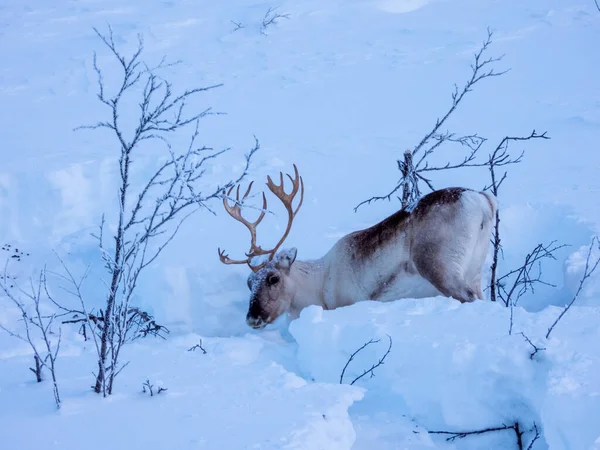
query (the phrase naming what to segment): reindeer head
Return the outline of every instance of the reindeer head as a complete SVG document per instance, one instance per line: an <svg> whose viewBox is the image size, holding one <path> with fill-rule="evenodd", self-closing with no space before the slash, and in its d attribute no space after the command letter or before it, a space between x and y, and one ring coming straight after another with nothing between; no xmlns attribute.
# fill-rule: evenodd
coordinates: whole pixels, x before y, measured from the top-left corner
<svg viewBox="0 0 600 450"><path fill-rule="evenodd" d="M289 309L295 294L295 286L290 274L291 267L296 257L297 250L294 248L277 252L289 233L294 219L302 204L304 191L303 180L294 164L295 178L287 175L292 182L292 190L289 195L285 193L283 175L280 171L280 185L275 185L269 175L266 185L269 189L284 205L288 214L288 222L285 232L277 244L271 250L263 250L256 242L256 228L264 217L267 206L267 202L264 192L262 193L263 201L262 210L256 221L250 222L242 217L240 206L250 193L253 181L240 201L238 184L235 203L232 207L228 202L227 198L234 188L232 187L222 201L226 210L233 218L246 226L250 232L251 238L250 249L244 260L232 260L219 247L218 251L221 262L225 264L247 264L252 271L248 279L248 286L251 292L250 303L246 319L247 325L259 330L275 320ZM263 263L256 265L251 264L254 257L266 255L269 257ZM295 210L292 207L292 203L300 188L300 200Z"/></svg>

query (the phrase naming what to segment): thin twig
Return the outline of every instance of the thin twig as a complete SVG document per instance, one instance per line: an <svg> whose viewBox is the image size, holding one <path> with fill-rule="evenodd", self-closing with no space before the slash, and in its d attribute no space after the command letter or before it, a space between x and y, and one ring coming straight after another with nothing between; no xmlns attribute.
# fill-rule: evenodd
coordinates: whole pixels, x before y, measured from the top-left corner
<svg viewBox="0 0 600 450"><path fill-rule="evenodd" d="M535 431L535 434L531 441L526 450L532 450L535 443L541 436L540 437L540 433L536 423L534 422L532 430L529 431Z"/></svg>
<svg viewBox="0 0 600 450"><path fill-rule="evenodd" d="M539 244L531 252L526 255L525 260L522 266L507 273L496 280L495 290L498 296L510 310L510 315L509 334L512 334L514 308L522 296L529 291L535 292L535 285L539 284L554 287L556 286L542 279L542 259L555 259L554 252L568 245L555 245L553 240L549 245ZM506 280L515 274L512 284L507 289L507 284ZM534 268L537 268L537 274L532 274Z"/></svg>
<svg viewBox="0 0 600 450"><path fill-rule="evenodd" d="M497 168L520 163L524 154L523 150L518 157L514 158L508 153L508 148L510 143L538 139L550 139L545 132L538 134L535 129L527 136L522 137L510 136L505 136L489 156L487 161L483 165L488 167L491 180L491 184L482 190L490 190L495 197L498 197L499 189L502 184L507 177L506 171L498 179ZM492 240L493 248L490 283L490 300L494 302L497 300L498 279L497 270L498 272L499 255L502 251L502 247L500 235L500 212L498 208L495 214L493 236ZM510 306L507 301L506 306Z"/></svg>
<svg viewBox="0 0 600 450"><path fill-rule="evenodd" d="M385 353L381 358L368 369L354 379L350 384L351 386L357 381L366 375L370 373L372 378L374 375L374 369L384 364L384 362L391 350L392 346L392 340L391 336L387 335L389 340L389 345ZM380 342L380 339L375 340L371 339L364 344L353 353L352 353L350 357L346 363L341 373L340 378L340 383L342 385L345 372L350 363L359 352L363 350L369 345Z"/></svg>
<svg viewBox="0 0 600 450"><path fill-rule="evenodd" d="M590 267L590 260L592 252L594 248L594 243L596 243L599 251L600 249L600 241L597 236L594 236L588 250L584 272L583 276L580 280L578 288L575 294L569 303L565 307L554 322L549 328L546 335L547 340L555 327L562 318L568 311L577 299L581 292L585 283L591 276L595 271L600 263L600 255Z"/></svg>
<svg viewBox="0 0 600 450"><path fill-rule="evenodd" d="M196 351L194 350L199 349L204 353L202 354L207 354L207 351L203 348L202 344L202 339L200 339L198 344L195 345L189 348L188 351Z"/></svg>
<svg viewBox="0 0 600 450"><path fill-rule="evenodd" d="M232 20L230 21L235 27L232 31L234 32L245 27L244 26L241 22L236 22Z"/></svg>
<svg viewBox="0 0 600 450"><path fill-rule="evenodd" d="M440 431L429 431L428 434L434 434L447 435L450 436L445 439L450 442L451 442L457 439L462 439L468 436L485 434L488 433L507 430L511 430L515 431L515 424L511 425L505 425L498 427L492 427L484 429L478 430L468 431L462 432Z"/></svg>
<svg viewBox="0 0 600 450"><path fill-rule="evenodd" d="M279 14L274 11L278 8L269 7L262 20L261 26L260 30L261 34L266 35L266 29L270 26L275 25L279 20L284 18L289 19L290 18L289 14Z"/></svg>
<svg viewBox="0 0 600 450"><path fill-rule="evenodd" d="M467 437L508 430L512 430L515 434L516 440L516 445L518 450L523 450L523 436L525 432L521 430L522 429L518 421L511 425L505 425L477 430L460 432L446 431L429 431L429 434L447 435L446 441L452 442L458 439L462 439ZM539 430L536 423L534 422L533 427L530 432L535 431L535 434L526 450L530 450L533 448L533 444L539 439L540 435Z"/></svg>
<svg viewBox="0 0 600 450"><path fill-rule="evenodd" d="M532 361L534 357L538 352L546 350L547 349L542 347L538 347L528 338L530 337L526 336L523 332L519 332L532 347L534 349L533 352L530 353L530 358Z"/></svg>

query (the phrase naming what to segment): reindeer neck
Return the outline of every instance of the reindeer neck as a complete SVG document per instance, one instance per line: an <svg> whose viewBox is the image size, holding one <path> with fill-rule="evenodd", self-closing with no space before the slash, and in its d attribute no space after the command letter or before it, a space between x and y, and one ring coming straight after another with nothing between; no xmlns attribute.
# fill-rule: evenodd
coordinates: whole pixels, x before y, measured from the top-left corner
<svg viewBox="0 0 600 450"><path fill-rule="evenodd" d="M314 305L324 306L323 287L324 273L325 265L323 259L303 261L296 260L293 264L290 271L290 277L294 280L296 287L296 294L292 303L292 307L290 312L292 316L297 316L300 310L307 306Z"/></svg>

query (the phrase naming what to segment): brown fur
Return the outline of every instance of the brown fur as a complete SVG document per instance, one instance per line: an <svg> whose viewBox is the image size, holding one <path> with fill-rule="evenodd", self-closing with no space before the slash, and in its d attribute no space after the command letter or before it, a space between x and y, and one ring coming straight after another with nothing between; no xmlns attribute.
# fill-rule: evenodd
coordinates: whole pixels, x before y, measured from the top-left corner
<svg viewBox="0 0 600 450"><path fill-rule="evenodd" d="M437 190L422 197L413 212L414 215L420 217L431 212L433 206L454 204L460 200L461 194L467 189L456 187Z"/></svg>
<svg viewBox="0 0 600 450"><path fill-rule="evenodd" d="M401 231L407 226L411 216L421 217L432 210L432 206L455 203L459 200L461 195L466 190L463 188L447 188L432 192L422 197L413 212L409 212L404 209L400 210L376 224L368 228L351 233L348 237L353 260L368 260L378 249L382 247L388 242L396 238Z"/></svg>
<svg viewBox="0 0 600 450"><path fill-rule="evenodd" d="M377 250L396 237L398 232L405 226L410 213L404 210L400 210L380 222L369 228L351 233L348 237L349 246L352 250L352 260L368 260Z"/></svg>

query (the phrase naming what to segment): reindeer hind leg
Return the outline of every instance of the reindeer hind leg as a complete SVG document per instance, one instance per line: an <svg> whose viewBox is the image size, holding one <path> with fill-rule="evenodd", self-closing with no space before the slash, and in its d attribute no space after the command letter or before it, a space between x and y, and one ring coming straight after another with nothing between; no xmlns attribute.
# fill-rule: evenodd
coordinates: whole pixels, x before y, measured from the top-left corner
<svg viewBox="0 0 600 450"><path fill-rule="evenodd" d="M454 298L462 303L475 301L479 293L480 289L474 289L475 285L470 286L460 269L459 260L463 259L465 255L456 254L452 255L445 254L442 245L433 241L427 240L414 249L414 257L415 265L421 276L430 282L434 286L445 296Z"/></svg>

